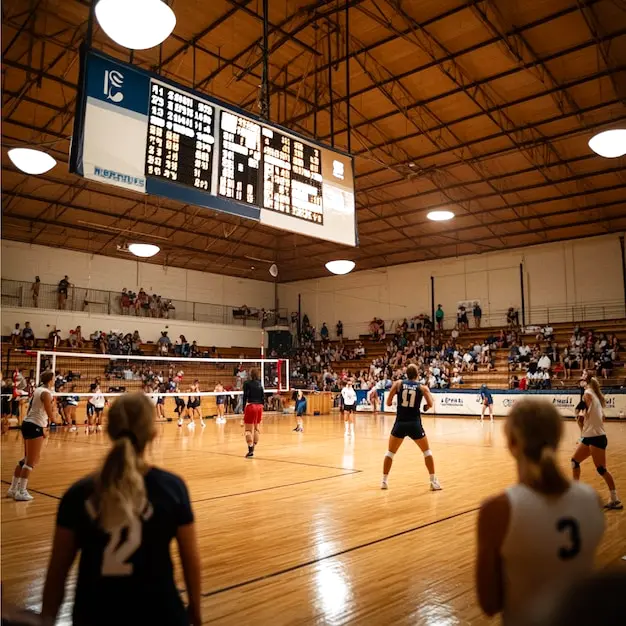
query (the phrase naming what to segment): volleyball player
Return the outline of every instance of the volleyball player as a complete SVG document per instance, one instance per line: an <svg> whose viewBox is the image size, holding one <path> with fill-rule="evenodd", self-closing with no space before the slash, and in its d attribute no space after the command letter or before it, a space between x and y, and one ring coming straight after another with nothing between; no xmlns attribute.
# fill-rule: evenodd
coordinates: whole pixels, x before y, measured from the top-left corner
<svg viewBox="0 0 626 626"><path fill-rule="evenodd" d="M396 419L390 435L388 449L384 459L382 484L380 489L388 489L388 477L395 455L407 436L415 442L423 453L425 464L429 472L430 480L430 490L435 491L443 489L436 476L433 456L421 422L420 407L422 396L426 401L424 411L428 410L435 404L428 387L417 382L418 374L417 365L409 364L406 370L407 380L398 380L392 386L387 398L386 404L391 408L393 399L397 394L397 410Z"/></svg>
<svg viewBox="0 0 626 626"><path fill-rule="evenodd" d="M191 421L188 425L188 428L195 428L195 417L198 416L202 428L206 427L205 421L202 417L201 408L201 398L198 396L188 396L187 413ZM190 386L189 393L200 393L200 388L199 381L196 379Z"/></svg>
<svg viewBox="0 0 626 626"><path fill-rule="evenodd" d="M354 435L355 417L357 398L356 392L353 387L353 383L352 379L348 379L345 386L341 391L342 399L343 399L344 413L345 435L348 436Z"/></svg>
<svg viewBox="0 0 626 626"><path fill-rule="evenodd" d="M107 402L106 398L102 393L99 385L97 382L90 385L90 391L93 395L89 399L87 405L87 412L88 422L86 430L86 434L102 430L102 415Z"/></svg>
<svg viewBox="0 0 626 626"><path fill-rule="evenodd" d="M482 384L480 389L481 411L481 415L480 420L483 421L486 409L488 410L491 422L493 419L493 398L491 393L488 389L486 384Z"/></svg>
<svg viewBox="0 0 626 626"><path fill-rule="evenodd" d="M264 400L264 389L259 379L259 371L255 368L250 368L249 377L243 384L243 401L244 419L243 417L245 439L248 446L247 458L253 457L255 448L259 441L260 435L260 426L262 421Z"/></svg>
<svg viewBox="0 0 626 626"><path fill-rule="evenodd" d="M372 407L373 413L377 413L378 411L379 396L378 395L379 382L374 382L370 390L368 391L367 398Z"/></svg>
<svg viewBox="0 0 626 626"><path fill-rule="evenodd" d="M225 401L226 399L224 395L216 395L217 416L216 423L220 424L226 423L225 412ZM214 390L217 393L224 392L224 388L221 382L219 380Z"/></svg>
<svg viewBox="0 0 626 626"><path fill-rule="evenodd" d="M44 439L46 438L45 429L54 416L53 400L54 372L46 371L41 374L41 386L36 388L30 400L27 414L23 421L21 428L25 451L24 456L16 465L10 488L7 492L7 496L19 501L29 501L33 499L27 490L27 484L31 473L39 460Z"/></svg>
<svg viewBox="0 0 626 626"><path fill-rule="evenodd" d="M604 522L598 495L590 486L567 480L556 463L556 451L562 435L562 420L556 408L549 402L537 399L524 399L514 405L506 419L505 432L508 448L517 463L518 483L482 504L478 518L478 545L476 567L476 582L480 606L489 616L502 612L502 623L507 626L515 625L524 626L543 619L543 613L548 611L564 589L592 570L595 553L603 533Z"/></svg>
<svg viewBox="0 0 626 626"><path fill-rule="evenodd" d="M107 430L113 444L99 472L74 483L64 495L59 506L51 557L43 594L42 619L46 626L54 624L64 598L67 576L77 553L81 552L73 611L73 623L99 626L147 624L179 626L201 624L200 564L193 513L186 484L178 476L149 465L144 458L146 448L156 435L152 405L143 393L125 395L116 400L109 412ZM169 543L176 538L189 599L189 606L186 612L175 583Z"/></svg>
<svg viewBox="0 0 626 626"><path fill-rule="evenodd" d="M303 422L302 415L306 412L307 401L302 390L298 390L297 392L295 408L296 415L296 419L297 423L294 432L303 432Z"/></svg>
<svg viewBox="0 0 626 626"><path fill-rule="evenodd" d="M65 412L66 418L70 427L70 432L77 432L76 419L76 414L79 402L79 396L75 395L75 387L73 384L70 388L70 395L66 396L66 401Z"/></svg>
<svg viewBox="0 0 626 626"><path fill-rule="evenodd" d="M604 508L618 510L623 509L623 505L618 497L615 483L611 474L606 468L606 450L608 443L607 437L603 425L604 418L603 410L606 405L605 399L597 379L593 377L586 377L585 382L585 389L583 399L587 408L577 420L581 431L582 437L571 460L574 480L579 480L581 472L579 464L591 456L598 473L604 480L609 488L610 498Z"/></svg>

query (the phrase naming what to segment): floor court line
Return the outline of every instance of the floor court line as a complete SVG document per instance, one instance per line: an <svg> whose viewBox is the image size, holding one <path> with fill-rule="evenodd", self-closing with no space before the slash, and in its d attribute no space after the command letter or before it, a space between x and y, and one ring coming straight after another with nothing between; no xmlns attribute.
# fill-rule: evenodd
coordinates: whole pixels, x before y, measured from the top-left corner
<svg viewBox="0 0 626 626"><path fill-rule="evenodd" d="M270 579L276 577L311 566L323 561L334 558L393 539L409 534L434 525L478 511L480 507L475 507L429 522L389 535L372 540L368 542L347 548L320 558L314 559L286 568L231 585L207 592L202 592L202 597L210 597L236 589Z"/></svg>
<svg viewBox="0 0 626 626"><path fill-rule="evenodd" d="M61 497L57 496L41 491L31 488L29 488L29 492L33 492L34 493L52 498L56 500L61 500ZM0 483L2 483L7 485L11 485L11 482L5 480L1 480Z"/></svg>

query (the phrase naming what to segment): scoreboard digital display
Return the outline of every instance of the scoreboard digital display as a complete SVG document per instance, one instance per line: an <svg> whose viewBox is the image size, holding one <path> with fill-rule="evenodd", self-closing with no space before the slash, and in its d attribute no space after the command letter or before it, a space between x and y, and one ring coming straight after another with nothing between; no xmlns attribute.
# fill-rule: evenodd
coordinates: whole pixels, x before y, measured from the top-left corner
<svg viewBox="0 0 626 626"><path fill-rule="evenodd" d="M92 50L82 58L84 82L81 86L70 161L71 171L92 179L140 192L158 195L256 220L273 227L353 246L357 244L352 158L213 98L203 95Z"/></svg>

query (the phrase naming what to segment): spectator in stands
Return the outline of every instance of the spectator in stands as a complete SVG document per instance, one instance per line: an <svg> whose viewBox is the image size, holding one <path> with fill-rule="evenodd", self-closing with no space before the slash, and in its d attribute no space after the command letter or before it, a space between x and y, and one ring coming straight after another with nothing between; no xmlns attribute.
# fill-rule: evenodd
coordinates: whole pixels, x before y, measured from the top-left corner
<svg viewBox="0 0 626 626"><path fill-rule="evenodd" d="M464 305L460 305L457 314L457 318L459 330L468 330L469 326L467 313L466 309Z"/></svg>
<svg viewBox="0 0 626 626"><path fill-rule="evenodd" d="M329 331L327 326L325 322L324 321L320 330L320 335L323 342L327 342L329 338Z"/></svg>
<svg viewBox="0 0 626 626"><path fill-rule="evenodd" d="M341 321L338 321L336 325L336 335L339 340L343 340L343 325Z"/></svg>
<svg viewBox="0 0 626 626"><path fill-rule="evenodd" d="M552 341L554 338L554 334L553 327L552 327L548 324L542 328L541 335L542 333L542 338L547 341Z"/></svg>
<svg viewBox="0 0 626 626"><path fill-rule="evenodd" d="M59 281L57 289L58 303L58 308L61 310L65 310L68 293L69 288L72 286L67 275L65 275L63 279Z"/></svg>
<svg viewBox="0 0 626 626"><path fill-rule="evenodd" d="M68 345L73 348L82 348L84 344L84 341L82 337L82 330L80 325L73 330L69 330Z"/></svg>
<svg viewBox="0 0 626 626"><path fill-rule="evenodd" d="M178 356L185 357L189 356L190 349L190 345L185 336L184 335L180 335L176 342L175 348L175 352Z"/></svg>
<svg viewBox="0 0 626 626"><path fill-rule="evenodd" d="M161 313L161 304L159 296L153 294L151 298L149 298L147 314L149 311L149 316L153 318L159 317Z"/></svg>
<svg viewBox="0 0 626 626"><path fill-rule="evenodd" d="M136 296L134 304L135 304L135 315L139 316L143 315L143 311L145 310L144 305L149 306L147 301L148 297L145 291L141 287Z"/></svg>
<svg viewBox="0 0 626 626"><path fill-rule="evenodd" d="M597 373L605 379L609 378L611 376L613 365L613 361L610 353L608 349L605 349L601 354L597 364Z"/></svg>
<svg viewBox="0 0 626 626"><path fill-rule="evenodd" d="M22 340L24 348L33 348L35 341L35 335L31 327L29 322L27 321L23 330L22 331Z"/></svg>
<svg viewBox="0 0 626 626"><path fill-rule="evenodd" d="M131 345L132 353L137 355L142 353L141 346L142 340L139 334L138 330L135 330L132 336L132 343Z"/></svg>
<svg viewBox="0 0 626 626"><path fill-rule="evenodd" d="M563 352L563 365L565 369L567 379L571 377L571 369L580 369L580 364L579 349L576 347L572 347L570 348L565 348Z"/></svg>
<svg viewBox="0 0 626 626"><path fill-rule="evenodd" d="M41 284L39 276L36 276L34 282L31 286L32 300L34 308L38 308L38 301L40 290L40 286Z"/></svg>
<svg viewBox="0 0 626 626"><path fill-rule="evenodd" d="M455 327L451 332L451 337L453 344L455 344L459 336L459 332L456 326Z"/></svg>
<svg viewBox="0 0 626 626"><path fill-rule="evenodd" d="M190 346L189 355L192 358L196 358L200 357L200 350L198 344L197 346L197 341L194 340Z"/></svg>
<svg viewBox="0 0 626 626"><path fill-rule="evenodd" d="M519 362L521 363L528 364L530 361L531 348L522 341L521 345L519 347Z"/></svg>
<svg viewBox="0 0 626 626"><path fill-rule="evenodd" d="M171 345L171 341L168 335L168 331L162 331L161 336L158 340L158 351L161 356L167 356L169 352Z"/></svg>
<svg viewBox="0 0 626 626"><path fill-rule="evenodd" d="M123 288L121 293L120 300L121 309L122 315L128 315L130 310L131 303L131 299L129 293L126 288Z"/></svg>
<svg viewBox="0 0 626 626"><path fill-rule="evenodd" d="M516 343L514 342L511 347L509 353L508 361L509 361L510 368L512 371L516 369L519 363L520 359L520 350Z"/></svg>
<svg viewBox="0 0 626 626"><path fill-rule="evenodd" d="M20 341L22 337L22 331L20 328L20 324L16 323L14 328L11 332L11 346L16 347Z"/></svg>
<svg viewBox="0 0 626 626"><path fill-rule="evenodd" d="M480 328L481 324L482 312L479 302L474 302L473 309L473 314L475 325L476 328Z"/></svg>
<svg viewBox="0 0 626 626"><path fill-rule="evenodd" d="M517 327L519 326L519 311L513 307L509 307L506 317L507 323L510 328Z"/></svg>
<svg viewBox="0 0 626 626"><path fill-rule="evenodd" d="M438 304L438 307L435 313L435 319L438 331L442 331L443 329L444 312L441 304Z"/></svg>
<svg viewBox="0 0 626 626"><path fill-rule="evenodd" d="M538 369L541 370L546 371L550 370L552 364L550 359L548 355L546 354L542 354L538 360L537 365Z"/></svg>
<svg viewBox="0 0 626 626"><path fill-rule="evenodd" d="M509 389L519 389L519 380L517 375L512 375L509 380Z"/></svg>

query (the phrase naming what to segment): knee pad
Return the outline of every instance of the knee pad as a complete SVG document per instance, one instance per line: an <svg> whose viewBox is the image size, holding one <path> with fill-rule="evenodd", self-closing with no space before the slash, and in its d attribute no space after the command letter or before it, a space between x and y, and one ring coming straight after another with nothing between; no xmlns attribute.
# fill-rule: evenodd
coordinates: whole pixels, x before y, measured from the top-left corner
<svg viewBox="0 0 626 626"><path fill-rule="evenodd" d="M391 459L393 459L395 457L395 453L390 451L387 451L385 455L387 457Z"/></svg>
<svg viewBox="0 0 626 626"><path fill-rule="evenodd" d="M24 469L29 470L27 471L32 471L33 469L33 467L28 465L25 463L24 464L22 467Z"/></svg>
<svg viewBox="0 0 626 626"><path fill-rule="evenodd" d="M597 465L596 470L600 476L603 476L607 471L607 469L603 466L598 466Z"/></svg>
<svg viewBox="0 0 626 626"><path fill-rule="evenodd" d="M580 464L579 462L572 458L571 461L572 469L578 469L580 468Z"/></svg>
<svg viewBox="0 0 626 626"><path fill-rule="evenodd" d="M25 463L25 459L24 458L22 459L18 462L18 464L20 467L21 468L23 467Z"/></svg>
<svg viewBox="0 0 626 626"><path fill-rule="evenodd" d="M424 450L423 454L425 458L427 457L431 457L432 455L432 451L429 449L425 451Z"/></svg>

